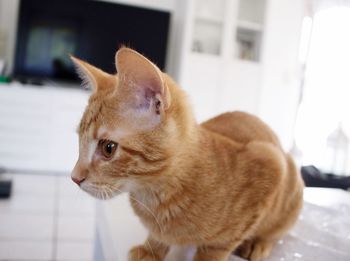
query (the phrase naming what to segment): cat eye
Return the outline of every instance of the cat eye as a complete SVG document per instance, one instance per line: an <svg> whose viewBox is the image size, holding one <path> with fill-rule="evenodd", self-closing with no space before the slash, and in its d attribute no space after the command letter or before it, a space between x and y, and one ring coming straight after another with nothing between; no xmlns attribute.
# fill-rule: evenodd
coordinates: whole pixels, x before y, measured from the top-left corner
<svg viewBox="0 0 350 261"><path fill-rule="evenodd" d="M114 154L117 148L118 144L112 141L108 140L100 140L99 143L99 149L101 153L105 158L110 159Z"/></svg>

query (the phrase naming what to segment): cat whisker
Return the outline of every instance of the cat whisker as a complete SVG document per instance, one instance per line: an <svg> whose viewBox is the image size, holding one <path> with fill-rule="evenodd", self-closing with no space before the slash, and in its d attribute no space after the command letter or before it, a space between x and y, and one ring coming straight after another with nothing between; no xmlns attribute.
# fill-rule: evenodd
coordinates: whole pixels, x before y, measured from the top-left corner
<svg viewBox="0 0 350 261"><path fill-rule="evenodd" d="M155 260L155 255L152 247L149 241L149 239L146 239L146 243L147 243L151 251L152 255L152 259Z"/></svg>
<svg viewBox="0 0 350 261"><path fill-rule="evenodd" d="M107 198L111 198L114 194L114 193L113 189L106 185L104 188L106 195Z"/></svg>
<svg viewBox="0 0 350 261"><path fill-rule="evenodd" d="M153 212L149 209L146 205L135 198L131 196L130 195L130 199L135 201L135 202L139 204L143 207L152 215L156 222L160 230L161 234L163 234L163 231L161 227L160 223Z"/></svg>
<svg viewBox="0 0 350 261"><path fill-rule="evenodd" d="M107 190L107 187L104 187L103 191L102 189L103 195L103 199L105 200L109 198L109 194Z"/></svg>
<svg viewBox="0 0 350 261"><path fill-rule="evenodd" d="M163 234L163 231L161 226L160 223L155 215L152 211L152 210L148 208L145 204L141 202L129 194L130 199L135 201L135 202L139 204L151 214L155 220L159 228L161 234ZM113 188L113 189L118 191L122 193L123 191L117 188Z"/></svg>
<svg viewBox="0 0 350 261"><path fill-rule="evenodd" d="M103 198L105 201L108 197L107 193L104 189L102 192L103 192Z"/></svg>

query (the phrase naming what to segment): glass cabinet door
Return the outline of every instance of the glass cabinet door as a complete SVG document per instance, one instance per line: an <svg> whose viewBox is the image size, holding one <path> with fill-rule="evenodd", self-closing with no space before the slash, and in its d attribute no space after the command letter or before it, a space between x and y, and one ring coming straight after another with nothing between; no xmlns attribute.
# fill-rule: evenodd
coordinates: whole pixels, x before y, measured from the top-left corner
<svg viewBox="0 0 350 261"><path fill-rule="evenodd" d="M263 33L263 28L265 12L266 0L239 0L239 4L238 13L235 44L235 56L239 59L252 61L256 61L256 62L260 60L260 54L261 44Z"/></svg>
<svg viewBox="0 0 350 261"><path fill-rule="evenodd" d="M194 23L192 45L192 51L194 52L206 54L219 55L221 54L222 37L224 21L225 9L226 0L195 0Z"/></svg>

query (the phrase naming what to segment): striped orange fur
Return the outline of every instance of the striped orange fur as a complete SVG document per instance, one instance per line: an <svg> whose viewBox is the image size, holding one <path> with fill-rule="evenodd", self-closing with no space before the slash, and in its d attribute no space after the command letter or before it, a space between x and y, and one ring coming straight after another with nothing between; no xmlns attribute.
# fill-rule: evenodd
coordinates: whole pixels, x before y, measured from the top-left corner
<svg viewBox="0 0 350 261"><path fill-rule="evenodd" d="M295 222L302 205L303 183L291 157L283 151L277 137L269 127L256 117L242 112L234 112L226 113L200 124L196 122L186 95L169 76L162 72L146 58L133 50L123 47L116 54L117 74L111 75L73 57L73 59L83 80L94 89L79 127L79 159L72 173L72 177L82 189L96 197L106 199L125 191L130 192L130 199L133 209L150 233L145 244L131 249L129 256L129 261L162 261L172 245L195 245L197 249L194 260L199 261L225 261L233 251L250 260L256 261L268 256L274 244ZM110 148L117 146L115 152ZM198 85L198 96L201 91Z"/></svg>

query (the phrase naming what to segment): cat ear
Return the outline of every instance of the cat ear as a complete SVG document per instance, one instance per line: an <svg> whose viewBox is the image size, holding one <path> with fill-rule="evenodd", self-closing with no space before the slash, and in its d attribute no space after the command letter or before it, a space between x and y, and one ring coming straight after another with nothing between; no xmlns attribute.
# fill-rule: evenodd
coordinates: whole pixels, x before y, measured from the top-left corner
<svg viewBox="0 0 350 261"><path fill-rule="evenodd" d="M163 79L162 74L159 68L146 58L137 52L129 48L123 47L116 52L116 65L118 76L121 81L128 89L122 91L132 92L131 94L135 96L137 103L137 107L149 110L153 110L159 115L161 110L167 110L170 105L170 97L168 89Z"/></svg>
<svg viewBox="0 0 350 261"><path fill-rule="evenodd" d="M106 86L106 79L108 79L110 75L99 69L90 64L75 57L72 56L70 57L74 64L77 72L82 81L82 85L85 87L90 88L94 91L96 91L105 86Z"/></svg>

